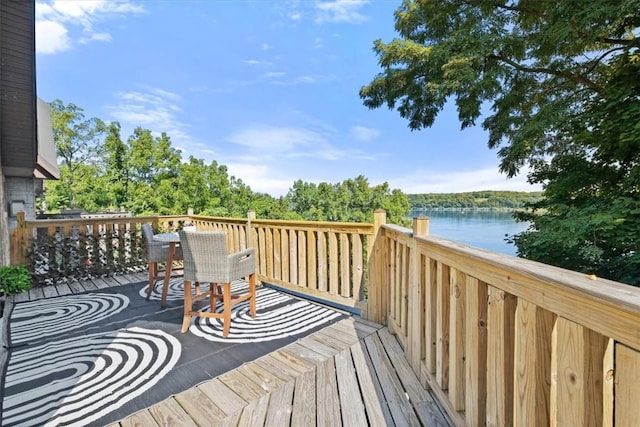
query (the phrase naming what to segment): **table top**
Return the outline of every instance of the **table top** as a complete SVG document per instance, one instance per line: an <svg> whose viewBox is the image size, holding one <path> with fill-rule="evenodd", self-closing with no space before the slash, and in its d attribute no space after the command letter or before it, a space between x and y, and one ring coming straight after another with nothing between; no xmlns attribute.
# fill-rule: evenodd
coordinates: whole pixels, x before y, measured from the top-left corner
<svg viewBox="0 0 640 427"><path fill-rule="evenodd" d="M180 242L180 238L178 233L176 232L168 232L170 233L166 233L154 234L153 239L158 241L165 242Z"/></svg>

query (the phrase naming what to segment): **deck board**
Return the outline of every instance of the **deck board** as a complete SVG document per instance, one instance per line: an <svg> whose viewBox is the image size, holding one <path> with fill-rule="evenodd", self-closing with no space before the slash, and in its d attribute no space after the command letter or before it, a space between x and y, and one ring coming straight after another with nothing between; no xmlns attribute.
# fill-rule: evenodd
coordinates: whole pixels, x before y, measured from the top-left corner
<svg viewBox="0 0 640 427"><path fill-rule="evenodd" d="M267 427L280 427L290 425L291 414L293 405L294 381L291 381L286 383L271 394L264 426Z"/></svg>
<svg viewBox="0 0 640 427"><path fill-rule="evenodd" d="M424 389L411 369L396 339L387 328L358 318L349 318L336 323L275 351L183 392L113 424L108 427L159 426L201 426L205 425L232 426L291 426L340 425L403 426L407 425L448 426L453 425L443 413L431 391ZM25 301L30 299L85 291L87 281L55 286L46 291L22 294L15 297L15 301ZM147 281L146 273L137 273L129 275L92 279L90 283L97 289Z"/></svg>
<svg viewBox="0 0 640 427"><path fill-rule="evenodd" d="M336 355L334 359L335 363L337 381L341 408L349 408L346 410L342 411L342 425L367 427L367 424L364 402L362 401L355 370L351 356L350 350L346 350Z"/></svg>
<svg viewBox="0 0 640 427"><path fill-rule="evenodd" d="M174 398L186 412L201 425L214 425L220 422L226 418L227 414L212 401L206 394L196 387L195 387L178 394Z"/></svg>
<svg viewBox="0 0 640 427"><path fill-rule="evenodd" d="M335 365L333 357L327 359L324 363L318 366L316 375L317 397L317 401L323 404L317 406L317 420L319 425L324 426L329 426L340 425L341 421L340 414L340 403L338 397L338 390L337 381L335 373Z"/></svg>
<svg viewBox="0 0 640 427"><path fill-rule="evenodd" d="M395 424L398 425L420 425L417 415L413 411L410 402L405 396L402 386L388 358L380 340L377 335L371 335L364 339L375 370L379 375L380 384Z"/></svg>
<svg viewBox="0 0 640 427"><path fill-rule="evenodd" d="M153 417L149 411L141 411L124 420L119 424L114 424L108 427L115 427L119 425L122 427L149 427L160 426Z"/></svg>
<svg viewBox="0 0 640 427"><path fill-rule="evenodd" d="M265 395L252 402L243 409L238 425L238 427L248 427L263 426L264 424L267 412L269 399L269 395Z"/></svg>
<svg viewBox="0 0 640 427"><path fill-rule="evenodd" d="M50 298L58 296L58 292L55 286L47 286L42 288L43 293L45 298Z"/></svg>
<svg viewBox="0 0 640 427"><path fill-rule="evenodd" d="M305 426L312 427L316 425L316 386L315 369L311 369L301 374L296 380L294 392L293 408L291 422L291 426Z"/></svg>
<svg viewBox="0 0 640 427"><path fill-rule="evenodd" d="M240 412L248 403L226 385L216 378L198 385L197 388L199 389L211 399L213 403L223 410L229 416Z"/></svg>
<svg viewBox="0 0 640 427"><path fill-rule="evenodd" d="M371 360L365 350L363 342L358 342L351 347L351 353L360 386L367 415L370 425L374 427L388 425L392 425L392 418L386 403L381 397L383 394Z"/></svg>
<svg viewBox="0 0 640 427"><path fill-rule="evenodd" d="M195 427L198 426L191 417L177 402L176 400L172 398L159 403L151 407L149 411L156 422L162 426L172 426Z"/></svg>
<svg viewBox="0 0 640 427"><path fill-rule="evenodd" d="M60 296L71 294L73 293L73 292L69 286L67 285L69 284L60 284L55 286L57 293Z"/></svg>

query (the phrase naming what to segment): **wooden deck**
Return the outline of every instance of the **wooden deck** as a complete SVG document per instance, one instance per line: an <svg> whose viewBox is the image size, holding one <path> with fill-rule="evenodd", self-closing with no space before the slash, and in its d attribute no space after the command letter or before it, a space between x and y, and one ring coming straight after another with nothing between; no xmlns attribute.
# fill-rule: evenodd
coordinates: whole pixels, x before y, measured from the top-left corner
<svg viewBox="0 0 640 427"><path fill-rule="evenodd" d="M279 426L402 426L406 425L447 426L451 424L430 391L423 388L407 362L398 341L385 327L353 317L341 321L275 351L183 392L109 426ZM15 301L21 301L98 289L146 280L146 274L136 273L125 276L76 282L66 285L37 289L15 297Z"/></svg>

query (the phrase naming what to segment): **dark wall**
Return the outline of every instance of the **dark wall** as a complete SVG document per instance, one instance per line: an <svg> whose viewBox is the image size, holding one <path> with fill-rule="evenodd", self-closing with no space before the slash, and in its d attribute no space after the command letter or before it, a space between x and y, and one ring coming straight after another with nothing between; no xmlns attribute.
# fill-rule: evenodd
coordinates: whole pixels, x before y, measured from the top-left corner
<svg viewBox="0 0 640 427"><path fill-rule="evenodd" d="M35 2L30 0L0 0L0 160L3 174L7 177L32 177L37 158L36 125L35 66Z"/></svg>

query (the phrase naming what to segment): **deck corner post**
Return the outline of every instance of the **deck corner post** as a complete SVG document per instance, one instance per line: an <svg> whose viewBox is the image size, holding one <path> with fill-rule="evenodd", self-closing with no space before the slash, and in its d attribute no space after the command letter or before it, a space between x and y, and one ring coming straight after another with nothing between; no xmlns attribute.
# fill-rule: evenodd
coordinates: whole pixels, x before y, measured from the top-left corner
<svg viewBox="0 0 640 427"><path fill-rule="evenodd" d="M256 219L256 214L255 210L249 210L247 213L247 217L246 234L245 232L246 240L246 248L257 248L257 236L252 231L252 221Z"/></svg>
<svg viewBox="0 0 640 427"><path fill-rule="evenodd" d="M413 218L413 237L425 237L429 235L429 222L430 220L428 216L421 216Z"/></svg>
<svg viewBox="0 0 640 427"><path fill-rule="evenodd" d="M373 233L368 250L368 292L367 315L368 320L381 324L386 324L386 312L385 305L388 301L385 297L384 282L386 278L386 264L384 243L380 231L386 223L386 211L382 209L376 209L374 213Z"/></svg>
<svg viewBox="0 0 640 427"><path fill-rule="evenodd" d="M26 256L27 248L25 212L21 211L16 214L17 226L15 232L15 246L13 243L11 247L16 247L15 248L10 255L10 264L19 265L26 265Z"/></svg>
<svg viewBox="0 0 640 427"><path fill-rule="evenodd" d="M429 230L429 218L425 216L422 216L413 218L413 237L411 247L410 269L408 303L408 339L407 358L412 368L418 377L420 376L420 365L422 354L424 320L421 314L425 308L423 285L421 282L422 262L422 255L416 238L428 236Z"/></svg>

